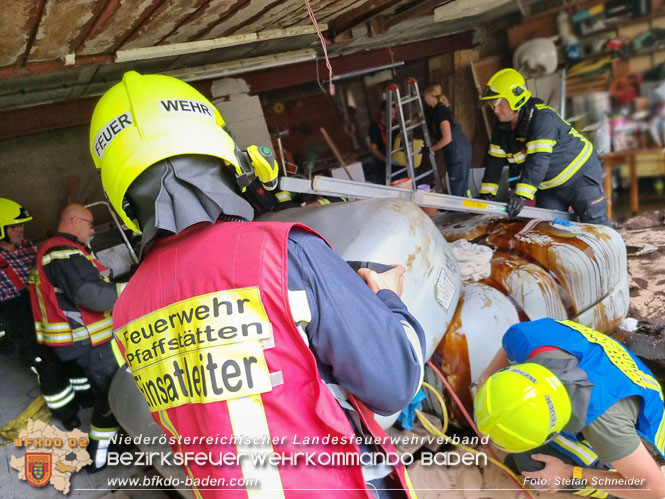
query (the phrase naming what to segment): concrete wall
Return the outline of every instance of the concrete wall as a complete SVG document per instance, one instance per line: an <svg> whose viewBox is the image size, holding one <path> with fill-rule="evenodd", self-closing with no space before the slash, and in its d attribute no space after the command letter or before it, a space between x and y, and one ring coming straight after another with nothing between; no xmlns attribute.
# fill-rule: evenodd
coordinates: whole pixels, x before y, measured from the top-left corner
<svg viewBox="0 0 665 499"><path fill-rule="evenodd" d="M101 187L92 159L88 150L88 125L62 129L0 141L0 197L9 198L23 205L33 217L33 221L26 223L26 237L35 241L44 239L48 231L55 229L60 210L70 201L76 201L84 204L105 199Z"/></svg>

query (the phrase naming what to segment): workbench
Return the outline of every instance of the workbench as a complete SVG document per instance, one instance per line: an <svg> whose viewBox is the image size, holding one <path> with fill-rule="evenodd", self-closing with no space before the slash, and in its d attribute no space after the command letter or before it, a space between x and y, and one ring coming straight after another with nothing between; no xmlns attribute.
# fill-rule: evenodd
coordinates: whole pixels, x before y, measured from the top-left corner
<svg viewBox="0 0 665 499"><path fill-rule="evenodd" d="M627 163L629 168L630 186L630 207L632 215L636 215L639 207L639 194L638 185L637 162L638 156L649 155L657 155L661 163L665 157L662 149L654 148L650 149L639 149L613 152L599 155L599 159L603 162L604 178L604 190L607 201L607 214L608 218L612 219L612 201L613 197L612 182L612 174L613 168Z"/></svg>

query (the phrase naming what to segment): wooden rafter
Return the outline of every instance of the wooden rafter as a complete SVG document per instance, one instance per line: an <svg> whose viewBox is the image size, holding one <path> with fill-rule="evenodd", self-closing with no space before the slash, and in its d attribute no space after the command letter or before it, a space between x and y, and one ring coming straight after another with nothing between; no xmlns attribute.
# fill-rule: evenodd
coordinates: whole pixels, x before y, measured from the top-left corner
<svg viewBox="0 0 665 499"><path fill-rule="evenodd" d="M374 17L382 14L387 10L402 2L404 0L378 0L375 2L369 1L364 3L358 7L349 11L345 14L329 22L328 38L333 39L348 30L358 25L370 20Z"/></svg>
<svg viewBox="0 0 665 499"><path fill-rule="evenodd" d="M434 8L445 5L455 0L424 0L390 17L385 23L386 30L410 18L423 15L431 14Z"/></svg>
<svg viewBox="0 0 665 499"><path fill-rule="evenodd" d="M185 17L173 27L174 28L170 31L154 45L159 45L163 44L165 40L179 29L179 28L198 16L205 10L210 3L210 0L206 0L194 11Z"/></svg>
<svg viewBox="0 0 665 499"><path fill-rule="evenodd" d="M275 8L280 8L283 4L285 0L275 0L267 5L252 17L247 19L241 23L226 31L221 36L230 36L240 31L245 26L253 22L258 18L262 16L266 13Z"/></svg>
<svg viewBox="0 0 665 499"><path fill-rule="evenodd" d="M107 1L101 1L90 21L83 26L79 35L70 43L70 53L76 54L83 46L85 42L97 35L119 7L119 0L111 0Z"/></svg>
<svg viewBox="0 0 665 499"><path fill-rule="evenodd" d="M65 62L61 60L43 61L31 63L27 63L23 66L11 66L0 68L0 79L7 78L11 78L35 74L59 71L66 68L79 67L90 64L99 65L104 65L113 62L113 57L109 54L104 54L100 55L94 55L77 57L73 65L65 66Z"/></svg>
<svg viewBox="0 0 665 499"><path fill-rule="evenodd" d="M195 41L203 38L213 29L219 24L223 22L231 16L242 9L246 7L250 4L249 0L237 0L235 4L228 10L226 14L222 16L218 19L207 25L207 27L201 30L194 35L189 41Z"/></svg>
<svg viewBox="0 0 665 499"><path fill-rule="evenodd" d="M111 48L109 52L113 53L114 52L121 48L124 43L128 41L153 14L162 4L162 0L153 0L150 6L143 11L143 12L138 18L135 24L129 29L127 33L120 38Z"/></svg>
<svg viewBox="0 0 665 499"><path fill-rule="evenodd" d="M31 19L32 23L31 24L32 26L31 31L26 47L24 54L20 58L16 66L22 67L26 65L30 53L35 39L39 29L40 24L44 11L46 0L39 0L37 4L36 8Z"/></svg>

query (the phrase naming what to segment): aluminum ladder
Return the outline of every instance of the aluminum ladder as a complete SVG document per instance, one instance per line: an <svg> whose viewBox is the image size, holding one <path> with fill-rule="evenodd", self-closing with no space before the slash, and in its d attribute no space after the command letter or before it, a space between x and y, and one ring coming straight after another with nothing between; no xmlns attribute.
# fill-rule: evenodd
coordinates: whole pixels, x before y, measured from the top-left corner
<svg viewBox="0 0 665 499"><path fill-rule="evenodd" d="M419 189L413 190L397 187L358 182L321 176L316 176L311 180L289 177L281 177L279 186L281 190L327 196L344 197L360 199L377 198L397 198L409 200L420 206L452 211L490 215L502 217L508 217L506 212L507 206L505 202L489 201L423 191ZM526 218L565 222L575 219L570 213L555 210L526 206L519 213L518 218Z"/></svg>
<svg viewBox="0 0 665 499"><path fill-rule="evenodd" d="M392 83L387 85L385 91L387 130L389 130L386 147L386 185L390 186L394 177L406 171L411 181L412 189L415 190L420 180L433 176L429 181L434 183L433 191L441 191L441 183L434 153L430 151L428 155L430 169L424 168L424 157L416 172L414 157L418 152L413 150L413 137L412 130L421 127L424 143L428 148L431 144L423 107L416 78L410 77L405 79L406 94L401 96L399 85ZM392 157L394 153L404 150L406 167L393 170L393 164ZM400 147L394 150L393 132L397 130L400 132L402 139ZM394 105L397 112L397 125L392 125L392 109ZM411 122L414 106L418 117L418 122Z"/></svg>

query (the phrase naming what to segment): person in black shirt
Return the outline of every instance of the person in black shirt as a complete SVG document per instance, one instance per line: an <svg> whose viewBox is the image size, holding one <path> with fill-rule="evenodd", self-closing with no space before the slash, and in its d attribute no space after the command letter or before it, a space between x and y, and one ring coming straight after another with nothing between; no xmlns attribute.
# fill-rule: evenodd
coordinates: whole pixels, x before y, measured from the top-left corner
<svg viewBox="0 0 665 499"><path fill-rule="evenodd" d="M472 149L459 124L455 122L448 107L448 100L442 92L441 86L437 84L431 84L424 91L424 100L427 105L426 115L429 133L433 142L429 149L433 152L442 150L446 165L446 169L448 176L448 193L457 196L468 196L468 181L472 158ZM428 152L427 146L421 150L424 155ZM441 178L445 176L439 167Z"/></svg>
<svg viewBox="0 0 665 499"><path fill-rule="evenodd" d="M369 130L369 149L374 159L374 171L368 176L368 180L375 183L382 184L389 184L386 180L386 151L387 141L392 139L392 134L386 128L387 123L386 116L386 101L381 101L380 106L379 117L371 123ZM396 119L396 108L392 107L392 122L395 123Z"/></svg>

